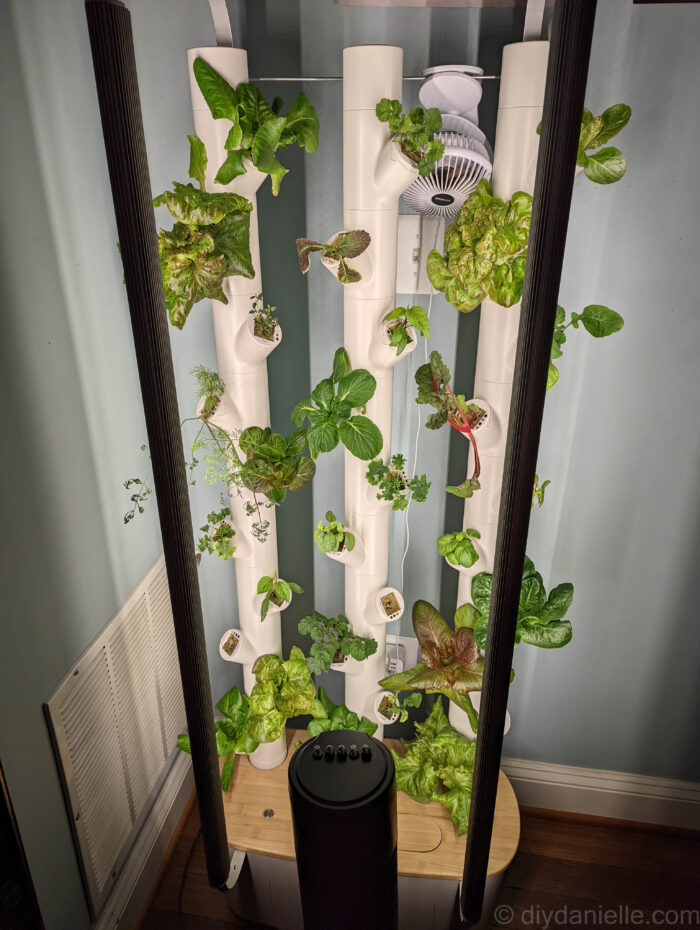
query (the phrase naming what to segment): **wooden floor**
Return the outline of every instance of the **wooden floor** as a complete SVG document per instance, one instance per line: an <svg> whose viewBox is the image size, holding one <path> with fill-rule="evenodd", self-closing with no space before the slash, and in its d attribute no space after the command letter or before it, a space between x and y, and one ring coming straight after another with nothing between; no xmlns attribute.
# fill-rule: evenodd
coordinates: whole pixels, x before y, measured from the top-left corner
<svg viewBox="0 0 700 930"><path fill-rule="evenodd" d="M575 927L598 928L662 927L671 930L700 930L700 834L666 830L618 821L523 808L520 849L506 876L494 925L515 930L550 930ZM239 920L228 910L225 896L208 886L201 840L196 843L189 867L182 900L182 920L178 926L178 896L187 857L199 828L198 812L192 807L139 930L251 930L255 926Z"/></svg>

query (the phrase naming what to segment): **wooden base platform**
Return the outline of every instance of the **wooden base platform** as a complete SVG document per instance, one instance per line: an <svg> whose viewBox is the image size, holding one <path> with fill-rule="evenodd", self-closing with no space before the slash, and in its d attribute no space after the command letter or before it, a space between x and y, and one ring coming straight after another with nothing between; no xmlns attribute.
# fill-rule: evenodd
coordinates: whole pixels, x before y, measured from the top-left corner
<svg viewBox="0 0 700 930"><path fill-rule="evenodd" d="M274 770L263 771L255 769L244 756L237 760L231 789L224 797L228 842L231 847L293 861L295 855L287 777L287 767L297 741L306 739L306 731L287 731L289 751L286 762ZM399 791L398 798L398 870L401 875L460 880L462 876L466 843L466 837L459 837L446 809L436 802L421 804ZM500 772L488 873L489 877L502 873L510 864L517 850L520 834L520 815L514 792L505 775ZM401 745L396 741L384 740L389 747L399 750Z"/></svg>

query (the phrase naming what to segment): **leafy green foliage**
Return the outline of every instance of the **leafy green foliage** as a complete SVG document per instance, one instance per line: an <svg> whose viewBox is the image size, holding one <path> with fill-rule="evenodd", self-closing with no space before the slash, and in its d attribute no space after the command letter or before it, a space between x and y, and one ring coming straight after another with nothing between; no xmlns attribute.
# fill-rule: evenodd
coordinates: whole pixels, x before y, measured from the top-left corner
<svg viewBox="0 0 700 930"><path fill-rule="evenodd" d="M144 506L153 491L148 482L151 476L151 472L149 472L145 479L136 477L130 478L123 482L123 486L127 491L131 491L130 500L132 504L131 509L126 511L124 515L123 521L125 525L135 518L137 512L141 515L144 511ZM141 444L141 451L148 451L148 447L144 444Z"/></svg>
<svg viewBox="0 0 700 930"><path fill-rule="evenodd" d="M437 547L439 554L447 559L450 564L467 568L471 567L479 558L471 538L480 538L480 534L477 530L469 528L464 531L460 531L441 535L437 541Z"/></svg>
<svg viewBox="0 0 700 930"><path fill-rule="evenodd" d="M218 405L225 390L225 384L218 374L214 372L202 365L192 368L190 373L196 377L198 388L198 397L204 399L204 403L201 415L203 419L208 419L213 413Z"/></svg>
<svg viewBox="0 0 700 930"><path fill-rule="evenodd" d="M313 642L309 651L308 664L311 673L320 673L329 669L332 663L341 663L347 655L360 662L377 652L377 642L372 638L357 636L351 632L347 618L341 614L336 617L328 618L315 611L310 615L299 620L298 629L299 633L310 636Z"/></svg>
<svg viewBox="0 0 700 930"><path fill-rule="evenodd" d="M423 694L419 692L415 692L406 696L402 701L394 694L388 694L383 697L377 708L378 713L391 723L393 716L398 712L399 716L398 722L403 723L407 721L408 717L408 708L411 707L417 708L421 706Z"/></svg>
<svg viewBox="0 0 700 930"><path fill-rule="evenodd" d="M326 511L326 522L318 521L314 536L314 540L321 553L338 552L344 549L351 552L354 548L356 540L354 534L345 528L343 524L336 520L335 514L331 511Z"/></svg>
<svg viewBox="0 0 700 930"><path fill-rule="evenodd" d="M252 308L248 313L254 317L254 335L272 342L278 322L276 315L277 308L269 305L263 305L262 294L258 294L251 298L252 302Z"/></svg>
<svg viewBox="0 0 700 930"><path fill-rule="evenodd" d="M574 590L571 583L563 583L555 587L547 595L541 575L536 571L533 562L526 557L522 577L515 642L523 642L543 648L560 648L569 643L572 637L571 622L563 619L572 603ZM471 593L472 605L464 605L459 609L462 622L474 632L475 639L480 648L484 649L486 644L492 585L492 573L481 572L472 579Z"/></svg>
<svg viewBox="0 0 700 930"><path fill-rule="evenodd" d="M429 335L429 320L426 312L420 305L410 307L398 307L391 311L385 316L384 321L393 324L388 327L391 336L390 345L396 348L396 353L399 357L411 340L408 330L409 325L427 339Z"/></svg>
<svg viewBox="0 0 700 930"><path fill-rule="evenodd" d="M304 93L300 93L285 116L280 115L283 103L278 97L270 106L257 88L251 84L241 84L235 89L200 57L192 64L195 78L214 118L228 120L232 124L225 143L227 157L218 170L215 181L221 184L228 184L247 171L246 162L250 162L261 171L270 175L273 195L278 194L282 179L288 172L276 157L276 152L296 143L310 153L317 150L319 138L319 124L314 108Z"/></svg>
<svg viewBox="0 0 700 930"><path fill-rule="evenodd" d="M553 361L563 356L562 346L567 342L566 330L570 327L578 329L580 323L588 333L596 338L602 338L617 332L623 328L624 320L622 316L608 307L601 305L589 305L584 308L582 314L572 313L569 322L566 322L566 311L561 306L557 306L555 324L550 356L550 361L547 382L547 389L551 388L558 381L559 372Z"/></svg>
<svg viewBox="0 0 700 930"><path fill-rule="evenodd" d="M300 489L311 481L315 473L315 463L307 456L303 455L307 439L306 431L298 428L286 437L272 432L270 428L249 427L239 435L238 445L245 458L241 463L238 473L243 485L253 492L264 494L271 502L278 504L284 501L288 492Z"/></svg>
<svg viewBox="0 0 700 930"><path fill-rule="evenodd" d="M420 176L427 177L431 173L433 166L444 154L444 146L443 141L433 138L442 126L441 114L437 108L424 109L420 107L412 108L407 115L402 112L402 105L400 101L383 98L377 103L375 112L379 121L388 123L392 134L392 139L400 145L402 151L418 168Z"/></svg>
<svg viewBox="0 0 700 930"><path fill-rule="evenodd" d="M276 570L272 576L262 576L259 580L257 586L257 593L265 595L261 604L261 622L265 619L269 610L270 602L280 607L285 603L290 603L292 592L298 594L303 594L303 588L295 582L288 582L278 577Z"/></svg>
<svg viewBox="0 0 700 930"><path fill-rule="evenodd" d="M248 730L252 738L260 743L272 742L283 735L287 719L301 714L312 713L317 704L315 687L302 651L298 647L292 646L288 660L284 661L277 655L269 654L258 657L251 669L257 681L250 694L250 714Z"/></svg>
<svg viewBox="0 0 700 930"><path fill-rule="evenodd" d="M198 551L216 555L224 561L234 557L237 547L232 543L236 533L230 522L231 513L229 507L224 507L219 511L212 511L207 516L207 523L200 527L201 534L197 546Z"/></svg>
<svg viewBox="0 0 700 930"><path fill-rule="evenodd" d="M599 184L614 183L622 178L626 169L626 159L620 150L612 146L601 147L625 127L631 116L631 108L624 104L616 104L605 110L600 116L594 117L590 110L584 108L583 112L577 157L577 164L583 167L585 175L592 181Z"/></svg>
<svg viewBox="0 0 700 930"><path fill-rule="evenodd" d="M488 182L482 179L445 232L443 257L436 249L430 252L427 262L428 279L436 289L445 293L446 299L462 312L470 312L487 297L504 307L510 307L521 299L532 208L532 196L522 191L514 193L509 202L495 197Z"/></svg>
<svg viewBox="0 0 700 930"><path fill-rule="evenodd" d="M307 729L308 735L311 739L325 732L336 730L351 730L365 733L370 736L376 732L378 725L364 716L360 717L355 713L349 710L344 704L336 705L330 699L322 686L318 690L318 699L316 703L320 705L320 709L309 723Z"/></svg>
<svg viewBox="0 0 700 930"><path fill-rule="evenodd" d="M308 420L308 439L311 456L315 460L320 453L330 452L341 442L350 453L363 460L374 459L383 447L382 435L375 423L365 416L352 413L354 408L359 408L364 412L367 402L373 397L376 387L376 378L365 369L351 369L349 358L345 349L341 347L335 352L332 375L323 380L315 387L310 396L298 403L292 411L291 418L293 424L299 428Z"/></svg>
<svg viewBox="0 0 700 930"><path fill-rule="evenodd" d="M342 284L348 284L355 283L361 280L362 276L356 269L349 265L348 260L359 256L367 249L371 241L371 235L364 230L351 230L337 233L330 242L322 243L306 238L297 238L296 243L300 268L303 274L308 272L310 265L310 257L313 252L319 251L323 253L322 257L333 262L337 262L336 278Z"/></svg>
<svg viewBox="0 0 700 930"><path fill-rule="evenodd" d="M545 480L540 486L539 482L539 478L536 473L533 487L533 491L531 505L532 510L536 504L541 508L543 506L546 488L552 483L549 479Z"/></svg>
<svg viewBox="0 0 700 930"><path fill-rule="evenodd" d="M397 789L422 802L436 801L446 807L460 836L467 833L476 742L468 740L451 726L445 713L441 701L437 700L425 722L415 724L416 738L412 741L404 743L404 755L392 750L396 769Z"/></svg>
<svg viewBox="0 0 700 930"><path fill-rule="evenodd" d="M219 757L224 757L224 763L221 773L221 786L223 791L228 791L234 770L236 753L250 754L258 747L258 743L248 732L250 708L248 698L241 694L237 686L228 691L214 707L224 716L215 720L216 740L217 750ZM177 737L177 747L186 753L191 753L190 736L185 733Z"/></svg>
<svg viewBox="0 0 700 930"><path fill-rule="evenodd" d="M405 472L406 461L404 456L400 454L392 455L390 466L377 459L370 462L366 474L366 478L369 484L378 488L377 499L389 501L393 511L405 510L409 503L409 493L414 501L422 503L426 500L431 483L425 474L408 478Z"/></svg>
<svg viewBox="0 0 700 930"><path fill-rule="evenodd" d="M450 385L450 372L438 351L432 350L429 363L419 366L414 376L418 389L416 403L431 405L437 411L428 416L425 424L428 429L439 429L447 423L459 432L468 436L474 451L474 470L473 475L457 486L448 486L445 491L461 498L470 498L475 491L480 489L480 462L477 445L472 431L480 424L487 412L474 403L467 404L464 395L455 395Z"/></svg>

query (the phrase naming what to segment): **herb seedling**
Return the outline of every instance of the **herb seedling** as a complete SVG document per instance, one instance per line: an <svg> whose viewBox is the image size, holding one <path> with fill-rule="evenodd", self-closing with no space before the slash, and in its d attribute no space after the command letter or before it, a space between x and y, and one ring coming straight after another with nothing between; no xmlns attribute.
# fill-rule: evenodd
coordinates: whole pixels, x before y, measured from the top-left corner
<svg viewBox="0 0 700 930"><path fill-rule="evenodd" d="M547 387L548 391L558 381L559 372L553 361L563 356L562 347L567 339L565 330L571 327L578 329L581 323L589 334L597 338L602 338L617 332L623 328L624 320L622 316L608 307L601 305L589 305L584 308L582 314L572 313L568 324L566 320L566 311L561 306L557 306L554 331L550 355L550 361L547 380Z"/></svg>
<svg viewBox="0 0 700 930"><path fill-rule="evenodd" d="M204 419L209 419L217 408L225 390L225 385L223 381L217 373L212 371L204 366L201 365L191 369L191 374L195 376L198 384L198 397L204 400L201 416Z"/></svg>
<svg viewBox="0 0 700 930"><path fill-rule="evenodd" d="M200 527L202 534L198 541L198 550L204 553L215 554L224 561L234 557L237 547L232 543L236 533L230 522L231 513L229 507L224 507L219 511L212 511L207 516L207 523Z"/></svg>
<svg viewBox="0 0 700 930"><path fill-rule="evenodd" d="M435 134L442 128L442 120L440 112L437 108L424 109L420 107L412 108L407 115L403 113L401 101L383 98L377 103L375 111L378 121L388 123L392 135L392 139L400 145L402 151L418 168L420 176L425 177L429 176L434 165L444 155L444 145L442 141L434 138Z"/></svg>
<svg viewBox="0 0 700 930"><path fill-rule="evenodd" d="M252 308L248 313L254 317L254 335L269 341L274 341L275 332L278 322L276 315L277 308L273 307L268 304L263 307L262 294L258 294L251 298L252 302Z"/></svg>
<svg viewBox="0 0 700 930"><path fill-rule="evenodd" d="M440 555L446 558L448 562L454 566L471 567L479 558L471 538L480 538L480 534L476 529L469 528L464 531L444 534L437 539L437 548Z"/></svg>
<svg viewBox="0 0 700 930"><path fill-rule="evenodd" d="M408 330L409 326L414 328L425 338L429 338L429 321L426 311L420 306L406 307L397 307L385 316L384 321L390 324L388 328L390 335L390 346L395 347L397 356L400 356L411 340Z"/></svg>
<svg viewBox="0 0 700 930"><path fill-rule="evenodd" d="M369 484L378 488L376 499L390 501L393 511L405 510L409 503L409 493L415 502L422 502L426 500L431 483L425 475L408 478L404 471L406 463L404 455L397 454L391 457L391 465L387 465L378 459L369 463L366 478Z"/></svg>
<svg viewBox="0 0 700 930"><path fill-rule="evenodd" d="M329 510L326 514L326 522L318 521L316 530L314 532L314 539L320 552L324 553L333 552L339 552L345 549L349 552L355 548L355 535L345 528L343 524L336 520L335 514Z"/></svg>
<svg viewBox="0 0 700 930"><path fill-rule="evenodd" d="M430 362L419 367L415 374L415 379L418 389L416 400L417 404L428 404L436 409L435 413L429 415L425 425L429 429L439 429L447 423L459 432L467 435L474 449L474 470L473 475L457 486L448 486L445 491L461 498L470 498L475 491L480 489L480 462L478 450L473 431L484 419L486 412L475 404L467 404L463 395L455 395L449 383L451 375L439 352L432 350L430 357Z"/></svg>
<svg viewBox="0 0 700 930"><path fill-rule="evenodd" d="M351 632L347 618L341 614L336 617L329 618L315 611L310 615L299 620L298 629L300 634L309 636L313 641L307 661L309 669L312 673L320 673L329 669L332 664L343 662L346 656L350 656L359 662L376 653L379 644L373 638L357 636Z"/></svg>
<svg viewBox="0 0 700 930"><path fill-rule="evenodd" d="M549 479L545 480L540 486L539 482L539 478L536 473L533 487L533 491L531 505L532 510L536 505L541 508L543 506L546 488L552 483Z"/></svg>
<svg viewBox="0 0 700 930"><path fill-rule="evenodd" d="M351 230L337 233L330 242L322 243L306 238L300 238L296 240L299 263L301 272L306 274L310 266L310 257L312 253L318 251L322 252L322 258L337 264L336 275L338 281L342 284L348 284L355 283L361 280L362 276L356 269L349 265L347 260L357 257L366 251L371 241L371 235L364 230Z"/></svg>
<svg viewBox="0 0 700 930"><path fill-rule="evenodd" d="M421 706L423 694L418 691L408 695L401 702L396 694L391 694L384 695L377 708L378 713L388 721L392 721L392 719L397 712L399 713L399 718L397 722L403 723L407 721L408 717L408 708L413 707L417 708Z"/></svg>
<svg viewBox="0 0 700 930"><path fill-rule="evenodd" d="M298 594L304 593L302 587L294 582L288 582L278 577L277 572L274 572L273 576L262 576L259 580L257 586L257 593L266 595L261 604L261 612L260 610L261 621L264 621L269 610L270 602L281 608L285 602L288 604L291 600L291 596L292 592Z"/></svg>

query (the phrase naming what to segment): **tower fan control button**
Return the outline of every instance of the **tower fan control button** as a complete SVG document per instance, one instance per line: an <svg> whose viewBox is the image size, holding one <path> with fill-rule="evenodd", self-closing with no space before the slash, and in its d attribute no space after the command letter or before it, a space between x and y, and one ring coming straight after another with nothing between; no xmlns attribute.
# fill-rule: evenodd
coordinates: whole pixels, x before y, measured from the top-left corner
<svg viewBox="0 0 700 930"><path fill-rule="evenodd" d="M349 750L349 757L351 760L355 760L359 758L360 753L356 744L351 744Z"/></svg>
<svg viewBox="0 0 700 930"><path fill-rule="evenodd" d="M312 752L312 759L319 760L323 758L323 751L321 745L314 745Z"/></svg>
<svg viewBox="0 0 700 930"><path fill-rule="evenodd" d="M333 745L327 745L324 751L325 759L328 761L332 761L335 756L335 751Z"/></svg>
<svg viewBox="0 0 700 930"><path fill-rule="evenodd" d="M346 748L344 744L339 744L336 749L336 757L338 761L343 762L347 759L347 752Z"/></svg>
<svg viewBox="0 0 700 930"><path fill-rule="evenodd" d="M371 761L372 757L372 752L371 748L368 744L364 744L361 748L361 757L363 761L367 762Z"/></svg>

